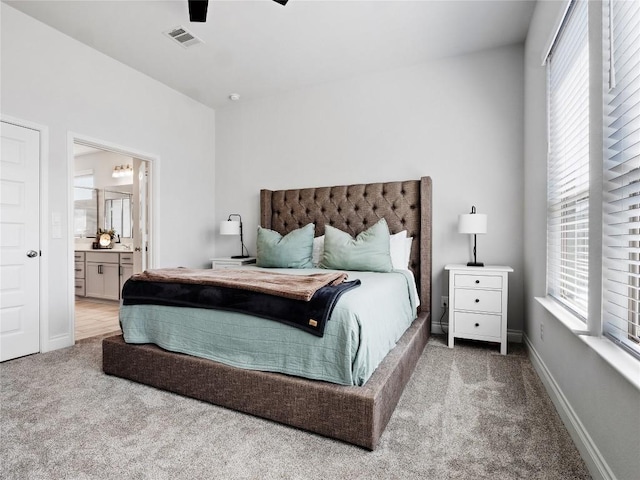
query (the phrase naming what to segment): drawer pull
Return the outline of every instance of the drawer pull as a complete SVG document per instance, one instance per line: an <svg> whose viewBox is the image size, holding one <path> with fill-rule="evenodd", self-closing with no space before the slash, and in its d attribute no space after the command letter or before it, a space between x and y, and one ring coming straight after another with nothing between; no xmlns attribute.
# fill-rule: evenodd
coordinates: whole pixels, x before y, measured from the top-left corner
<svg viewBox="0 0 640 480"><path fill-rule="evenodd" d="M76 289L80 289L83 287L80 285L76 285L75 287Z"/></svg>
<svg viewBox="0 0 640 480"><path fill-rule="evenodd" d="M478 284L480 283L480 280L477 279L476 281L475 279L475 283Z"/></svg>
<svg viewBox="0 0 640 480"><path fill-rule="evenodd" d="M479 299L475 299L475 303L479 303L480 300Z"/></svg>
<svg viewBox="0 0 640 480"><path fill-rule="evenodd" d="M475 327L479 327L481 325L479 323L475 323Z"/></svg>

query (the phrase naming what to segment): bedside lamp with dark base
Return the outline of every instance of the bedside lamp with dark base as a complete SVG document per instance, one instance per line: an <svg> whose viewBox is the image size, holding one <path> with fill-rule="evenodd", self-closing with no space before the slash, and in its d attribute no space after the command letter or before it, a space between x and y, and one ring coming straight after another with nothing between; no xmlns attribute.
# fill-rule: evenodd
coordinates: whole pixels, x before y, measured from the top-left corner
<svg viewBox="0 0 640 480"><path fill-rule="evenodd" d="M250 258L247 250L243 242L243 233L242 220L240 214L230 214L227 220L220 222L220 235L240 235L241 247L241 255L237 256L230 257L234 259L239 259ZM231 217L238 217L240 220L232 220ZM245 252L247 253L245 256Z"/></svg>
<svg viewBox="0 0 640 480"><path fill-rule="evenodd" d="M475 206L472 206L471 214L463 214L459 215L458 228L458 232L464 234L473 234L474 238L473 255L473 262L468 262L466 266L475 267L484 267L484 263L477 261L476 251L477 241L477 234L487 234L487 214L477 214Z"/></svg>

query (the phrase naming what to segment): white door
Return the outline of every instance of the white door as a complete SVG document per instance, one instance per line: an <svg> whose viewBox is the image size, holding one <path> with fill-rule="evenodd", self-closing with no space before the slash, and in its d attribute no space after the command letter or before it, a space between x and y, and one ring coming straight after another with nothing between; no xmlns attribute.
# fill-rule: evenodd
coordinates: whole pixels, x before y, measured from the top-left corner
<svg viewBox="0 0 640 480"><path fill-rule="evenodd" d="M39 163L40 135L38 131L1 122L0 133L0 281L0 362L38 352L40 348L39 341L39 269L40 265L39 228Z"/></svg>
<svg viewBox="0 0 640 480"><path fill-rule="evenodd" d="M137 177L137 181L133 181L133 244L134 248L133 265L133 273L139 273L149 268L149 179L149 165L147 161L136 159L134 157L134 173Z"/></svg>

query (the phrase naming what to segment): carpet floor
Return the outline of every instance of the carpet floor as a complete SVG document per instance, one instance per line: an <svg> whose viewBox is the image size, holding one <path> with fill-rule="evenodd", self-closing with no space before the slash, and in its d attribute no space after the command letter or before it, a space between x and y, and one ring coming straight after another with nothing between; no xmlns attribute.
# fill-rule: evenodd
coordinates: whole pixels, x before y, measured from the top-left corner
<svg viewBox="0 0 640 480"><path fill-rule="evenodd" d="M501 356L495 347L460 341L450 350L442 338L432 337L374 453L337 441L104 374L101 370L101 346L99 338L86 340L66 349L0 363L0 479L337 479L589 479L588 471L521 345L510 344L509 356Z"/></svg>

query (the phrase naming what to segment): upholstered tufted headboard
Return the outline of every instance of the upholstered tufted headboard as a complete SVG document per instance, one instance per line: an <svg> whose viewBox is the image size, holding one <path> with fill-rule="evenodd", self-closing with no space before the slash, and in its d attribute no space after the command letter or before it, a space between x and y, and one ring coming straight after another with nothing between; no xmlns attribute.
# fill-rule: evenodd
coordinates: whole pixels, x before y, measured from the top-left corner
<svg viewBox="0 0 640 480"><path fill-rule="evenodd" d="M286 190L261 190L261 225L285 235L291 231L309 223L315 223L315 236L324 235L325 225L329 224L354 236L370 227L381 218L385 218L392 234L405 230L414 238L410 259L410 266L416 278L421 302L421 310L429 311L431 303L431 283L432 183L430 177L423 177L419 180Z"/></svg>

